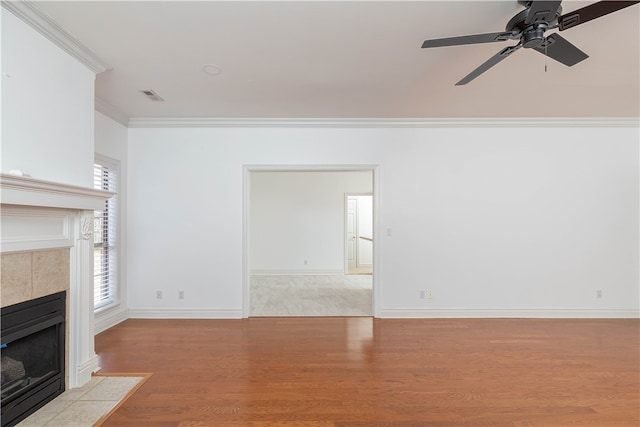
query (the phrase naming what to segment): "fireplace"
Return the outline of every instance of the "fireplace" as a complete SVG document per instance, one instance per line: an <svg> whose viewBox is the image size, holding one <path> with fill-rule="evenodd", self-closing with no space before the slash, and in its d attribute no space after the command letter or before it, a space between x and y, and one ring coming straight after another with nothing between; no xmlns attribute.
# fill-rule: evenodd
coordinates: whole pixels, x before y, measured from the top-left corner
<svg viewBox="0 0 640 427"><path fill-rule="evenodd" d="M66 291L66 317L60 327L65 333L66 351L64 355L62 378L63 387L69 389L80 387L90 381L92 373L99 369L97 356L94 350L93 267L93 222L94 210L103 208L106 200L115 193L92 188L53 182L34 178L0 173L0 223L2 231L0 235L0 272L2 279L0 286L0 305L3 314L13 305ZM10 351L10 345L1 352Z"/></svg>
<svg viewBox="0 0 640 427"><path fill-rule="evenodd" d="M1 366L1 413L2 427L15 425L63 392L65 388L65 335L66 291L4 307L1 316L1 341L2 345Z"/></svg>

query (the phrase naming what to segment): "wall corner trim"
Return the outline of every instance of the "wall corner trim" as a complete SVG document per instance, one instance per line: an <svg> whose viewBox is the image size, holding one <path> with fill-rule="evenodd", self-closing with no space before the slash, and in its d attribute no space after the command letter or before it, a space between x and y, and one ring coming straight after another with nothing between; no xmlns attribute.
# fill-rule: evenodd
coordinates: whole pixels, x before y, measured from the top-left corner
<svg viewBox="0 0 640 427"><path fill-rule="evenodd" d="M101 113L115 121L123 126L127 127L129 123L129 116L118 108L109 103L103 99L96 96L95 99L95 110Z"/></svg>
<svg viewBox="0 0 640 427"><path fill-rule="evenodd" d="M96 74L104 72L110 67L102 61L89 49L56 22L32 1L2 1L2 6L35 30L49 40L83 64Z"/></svg>

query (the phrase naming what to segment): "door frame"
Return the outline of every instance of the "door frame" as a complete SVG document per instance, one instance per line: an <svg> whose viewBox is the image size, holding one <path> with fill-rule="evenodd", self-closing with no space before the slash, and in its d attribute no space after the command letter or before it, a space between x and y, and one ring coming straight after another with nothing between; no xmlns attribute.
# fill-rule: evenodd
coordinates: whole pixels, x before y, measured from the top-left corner
<svg viewBox="0 0 640 427"><path fill-rule="evenodd" d="M376 237L383 235L379 232L380 180L379 165L375 164L335 165L322 164L310 165L295 164L285 165L251 164L243 166L242 239L242 298L243 302L242 317L247 319L250 315L250 262L249 257L250 241L250 185L252 172L317 172L321 171L350 172L372 171L373 219L373 244L372 309L373 317L379 317L379 293L380 283L379 278L380 264L380 240ZM343 260L347 255L343 253Z"/></svg>

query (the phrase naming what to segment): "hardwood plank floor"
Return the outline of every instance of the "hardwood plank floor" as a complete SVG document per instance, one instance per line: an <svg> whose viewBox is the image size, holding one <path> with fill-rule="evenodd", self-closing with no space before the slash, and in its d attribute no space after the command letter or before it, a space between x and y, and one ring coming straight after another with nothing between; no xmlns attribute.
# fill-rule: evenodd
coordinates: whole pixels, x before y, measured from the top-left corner
<svg viewBox="0 0 640 427"><path fill-rule="evenodd" d="M153 376L102 425L106 426L205 427L306 427L555 426L637 427L640 423L640 320L632 319L385 319L339 318L253 318L238 320L128 320L96 336L96 348L103 372L153 372Z"/></svg>

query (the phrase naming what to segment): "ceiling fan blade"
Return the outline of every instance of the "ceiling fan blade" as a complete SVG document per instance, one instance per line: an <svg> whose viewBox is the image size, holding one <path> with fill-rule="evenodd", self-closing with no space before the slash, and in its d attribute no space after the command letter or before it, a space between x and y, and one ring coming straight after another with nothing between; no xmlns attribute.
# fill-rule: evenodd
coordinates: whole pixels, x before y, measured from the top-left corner
<svg viewBox="0 0 640 427"><path fill-rule="evenodd" d="M533 48L537 51L567 66L572 66L588 58L588 55L558 34L553 34L548 36L540 46Z"/></svg>
<svg viewBox="0 0 640 427"><path fill-rule="evenodd" d="M551 22L555 19L556 15L562 1L537 1L533 0L529 8L529 12L525 20L525 25L533 24L541 22Z"/></svg>
<svg viewBox="0 0 640 427"><path fill-rule="evenodd" d="M515 46L507 47L499 52L481 65L474 70L457 83L456 82L456 86L465 85L479 76L503 60L522 47L523 45L519 44Z"/></svg>
<svg viewBox="0 0 640 427"><path fill-rule="evenodd" d="M421 48L441 47L472 44L485 43L504 41L514 38L517 38L517 33L509 32L500 32L496 33L492 33L471 35L437 39L429 40L425 40Z"/></svg>
<svg viewBox="0 0 640 427"><path fill-rule="evenodd" d="M558 18L558 26L560 31L565 30L606 15L627 7L640 3L640 1L600 1L566 14Z"/></svg>

